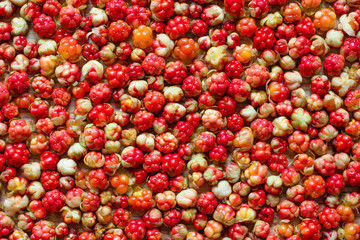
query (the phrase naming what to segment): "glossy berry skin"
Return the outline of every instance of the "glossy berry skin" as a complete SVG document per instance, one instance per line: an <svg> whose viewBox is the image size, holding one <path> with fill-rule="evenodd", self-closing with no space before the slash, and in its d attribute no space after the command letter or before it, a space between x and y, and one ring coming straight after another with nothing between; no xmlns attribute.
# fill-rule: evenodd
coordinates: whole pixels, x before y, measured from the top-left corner
<svg viewBox="0 0 360 240"><path fill-rule="evenodd" d="M231 131L221 130L220 131L217 135L216 139L216 143L225 147L227 147L231 145L234 138L234 134Z"/></svg>
<svg viewBox="0 0 360 240"><path fill-rule="evenodd" d="M104 103L110 100L112 91L108 84L104 83L99 83L91 87L90 91L89 96L92 101L97 104Z"/></svg>
<svg viewBox="0 0 360 240"><path fill-rule="evenodd" d="M340 109L337 110L330 113L329 123L335 127L341 128L339 127L344 127L348 124L350 117L349 118L349 113L345 110L340 108Z"/></svg>
<svg viewBox="0 0 360 240"><path fill-rule="evenodd" d="M262 141L270 138L273 128L272 122L268 121L270 120L262 119L258 119L251 123L251 128L253 131L254 137Z"/></svg>
<svg viewBox="0 0 360 240"><path fill-rule="evenodd" d="M278 52L281 56L288 54L289 50L287 43L288 42L284 39L278 39L274 47L274 50Z"/></svg>
<svg viewBox="0 0 360 240"><path fill-rule="evenodd" d="M350 184L352 186L360 186L360 164L359 162L355 162L349 166L343 173L344 180Z"/></svg>
<svg viewBox="0 0 360 240"><path fill-rule="evenodd" d="M269 2L264 0L252 0L249 4L249 11L251 16L257 18L263 18L266 16L270 9Z"/></svg>
<svg viewBox="0 0 360 240"><path fill-rule="evenodd" d="M129 199L129 203L131 206L135 211L140 210L140 211L145 210L152 208L155 202L153 198L152 197L152 192L148 190L139 190L141 191L134 192L130 198Z"/></svg>
<svg viewBox="0 0 360 240"><path fill-rule="evenodd" d="M228 116L235 113L236 111L236 107L237 103L234 99L234 98L228 96L224 96L218 103L218 107L220 112L222 115L223 116Z"/></svg>
<svg viewBox="0 0 360 240"><path fill-rule="evenodd" d="M298 216L299 212L298 207L292 202L287 200L283 200L277 207L277 211L280 219L286 219L290 220Z"/></svg>
<svg viewBox="0 0 360 240"><path fill-rule="evenodd" d="M83 49L82 54L85 59L89 61L92 60L96 60L100 58L99 49L95 44L90 44L88 43L84 45Z"/></svg>
<svg viewBox="0 0 360 240"><path fill-rule="evenodd" d="M244 125L244 122L241 116L237 114L232 114L232 115L228 117L227 122L227 128L231 131L233 132L240 131Z"/></svg>
<svg viewBox="0 0 360 240"><path fill-rule="evenodd" d="M10 145L10 144L6 146L4 154L5 161L6 159L8 163L9 164L15 167L20 167L28 162L29 151L27 149L25 144L23 143L15 143L17 144Z"/></svg>
<svg viewBox="0 0 360 240"><path fill-rule="evenodd" d="M103 189L107 187L108 185L108 179L107 175L106 175L104 170L100 168L100 169L93 170L89 172L88 177L89 175L89 180L88 180L90 185L95 188Z"/></svg>
<svg viewBox="0 0 360 240"><path fill-rule="evenodd" d="M257 29L255 19L249 17L245 17L241 19L240 19L236 26L236 29L240 36L248 37L252 37L255 33Z"/></svg>
<svg viewBox="0 0 360 240"><path fill-rule="evenodd" d="M266 200L266 195L265 191L261 190L256 191L252 192L251 192L248 197L248 204L251 208L256 209L262 208L265 204Z"/></svg>
<svg viewBox="0 0 360 240"><path fill-rule="evenodd" d="M326 179L326 192L331 195L339 195L341 192L345 185L343 176L341 174L337 174L337 173L331 176Z"/></svg>
<svg viewBox="0 0 360 240"><path fill-rule="evenodd" d="M19 114L19 107L13 102L12 102L5 104L1 109L1 113L2 113L4 117L10 120L18 116Z"/></svg>
<svg viewBox="0 0 360 240"><path fill-rule="evenodd" d="M216 161L221 162L225 162L227 158L227 151L224 146L220 145L218 146L217 146L212 150L209 153L209 155L210 159Z"/></svg>
<svg viewBox="0 0 360 240"><path fill-rule="evenodd" d="M82 48L82 47L75 38L71 37L65 37L61 39L59 44L58 51L63 58L71 62L77 61L81 54Z"/></svg>
<svg viewBox="0 0 360 240"><path fill-rule="evenodd" d="M360 56L360 42L358 39L354 38L348 38L344 41L343 45L340 50L340 53L347 61L352 62L356 61Z"/></svg>
<svg viewBox="0 0 360 240"><path fill-rule="evenodd" d="M29 78L27 73L24 73L14 72L7 80L9 90L14 92L18 94L21 94L25 92L29 87Z"/></svg>
<svg viewBox="0 0 360 240"><path fill-rule="evenodd" d="M125 22L121 20L117 20L116 22L112 22L109 27L109 37L111 41L116 43L125 41L127 37L129 37L131 31L131 27Z"/></svg>
<svg viewBox="0 0 360 240"><path fill-rule="evenodd" d="M155 192L162 192L166 190L169 184L168 178L166 174L158 173L155 175L150 177L147 183L150 188Z"/></svg>
<svg viewBox="0 0 360 240"><path fill-rule="evenodd" d="M325 192L325 182L323 178L321 176L317 175L313 175L311 176L305 180L304 185L305 189L305 193L309 195L313 198L317 198L324 194Z"/></svg>
<svg viewBox="0 0 360 240"><path fill-rule="evenodd" d="M292 38L296 37L296 29L294 25L290 24L283 24L278 27L275 36L276 34L276 38L281 39L286 39L284 40L288 41Z"/></svg>
<svg viewBox="0 0 360 240"><path fill-rule="evenodd" d="M113 64L115 65L110 66L106 71L108 83L113 87L122 87L128 82L130 78L128 73L128 69L126 66L118 64Z"/></svg>
<svg viewBox="0 0 360 240"><path fill-rule="evenodd" d="M75 8L71 5L67 5L66 7L62 7L59 13L60 19L59 23L63 26L68 29L75 28L79 26L81 19L80 10L76 8Z"/></svg>
<svg viewBox="0 0 360 240"><path fill-rule="evenodd" d="M338 135L337 135L333 142L334 145L337 152L349 152L351 149L353 145L353 142L350 136L344 134L340 134Z"/></svg>
<svg viewBox="0 0 360 240"><path fill-rule="evenodd" d="M249 84L246 81L238 79L233 79L230 84L229 88L227 89L227 93L231 96L238 102L244 102L250 94L251 88Z"/></svg>
<svg viewBox="0 0 360 240"><path fill-rule="evenodd" d="M304 17L297 23L296 28L296 32L297 32L299 36L304 36L309 39L316 33L316 31L315 27L313 23L309 17Z"/></svg>
<svg viewBox="0 0 360 240"><path fill-rule="evenodd" d="M135 5L133 6L128 8L126 12L127 15L126 20L129 25L134 29L135 29L142 25L148 25L150 16L151 14L145 7L137 6L139 5Z"/></svg>
<svg viewBox="0 0 360 240"><path fill-rule="evenodd" d="M45 190L50 191L48 190L53 190L59 187L60 183L59 182L60 175L58 172L54 171L46 171L41 174L41 176L40 180Z"/></svg>
<svg viewBox="0 0 360 240"><path fill-rule="evenodd" d="M58 0L46 0L43 6L42 7L43 12L48 15L52 17L57 16L59 13L61 9L61 5Z"/></svg>
<svg viewBox="0 0 360 240"><path fill-rule="evenodd" d="M135 118L133 119L133 123L135 127L141 131L145 131L150 128L151 128L153 124L155 119L154 114L151 113L146 111L139 111L135 114Z"/></svg>
<svg viewBox="0 0 360 240"><path fill-rule="evenodd" d="M129 220L131 217L131 213L124 209L120 208L116 210L113 215L113 220L112 220L114 224L118 227L120 227L124 228L127 224Z"/></svg>
<svg viewBox="0 0 360 240"><path fill-rule="evenodd" d="M206 80L206 84L211 94L218 95L224 95L227 89L229 88L230 84L229 79L228 81L226 74L223 72L219 72L221 73L216 73L214 74Z"/></svg>
<svg viewBox="0 0 360 240"><path fill-rule="evenodd" d="M300 204L299 209L300 216L304 218L313 218L318 216L319 209L319 205L317 202L310 200L305 200Z"/></svg>
<svg viewBox="0 0 360 240"><path fill-rule="evenodd" d="M145 156L143 166L144 170L148 172L149 173L154 173L159 171L161 165L161 161L162 157L160 152L156 151L152 151L154 152L151 152Z"/></svg>
<svg viewBox="0 0 360 240"><path fill-rule="evenodd" d="M213 46L218 46L225 45L227 37L227 31L223 29L216 29L211 35L211 42Z"/></svg>
<svg viewBox="0 0 360 240"><path fill-rule="evenodd" d="M190 75L183 80L182 85L182 89L187 96L191 97L195 97L201 94L202 88L200 79L192 75Z"/></svg>
<svg viewBox="0 0 360 240"><path fill-rule="evenodd" d="M316 218L311 218L313 219L308 219L303 221L299 226L299 229L302 235L304 240L319 240L321 237L320 233L321 227L320 223L319 222Z"/></svg>
<svg viewBox="0 0 360 240"><path fill-rule="evenodd" d="M290 94L290 89L282 82L271 82L269 85L269 96L272 101L277 102L282 102L286 100Z"/></svg>
<svg viewBox="0 0 360 240"><path fill-rule="evenodd" d="M202 193L200 194L196 204L199 211L204 214L211 214L215 209L218 204L216 199L213 193L211 192L205 192L207 193Z"/></svg>
<svg viewBox="0 0 360 240"><path fill-rule="evenodd" d="M49 37L55 32L56 28L55 23L51 17L44 14L41 14L40 16L34 19L33 24L33 29L40 37L47 38Z"/></svg>
<svg viewBox="0 0 360 240"><path fill-rule="evenodd" d="M153 42L153 38L152 33L153 32L151 28L144 25L140 25L137 29L133 30L132 34L133 44L136 47L143 49L145 49L151 46Z"/></svg>
<svg viewBox="0 0 360 240"><path fill-rule="evenodd" d="M9 24L2 22L0 22L0 40L3 41L8 41L10 39L11 35L11 28Z"/></svg>
<svg viewBox="0 0 360 240"><path fill-rule="evenodd" d="M264 163L271 158L271 147L270 145L265 143L266 142L257 142L251 149L251 154L250 156L252 161L257 161L263 164Z"/></svg>
<svg viewBox="0 0 360 240"><path fill-rule="evenodd" d="M288 163L288 161L286 155L277 153L271 155L270 159L268 159L267 163L270 169L270 170L275 171L280 173L287 167Z"/></svg>
<svg viewBox="0 0 360 240"><path fill-rule="evenodd" d="M43 205L46 210L50 212L59 212L62 207L64 206L65 202L65 198L66 198L64 194L55 189L46 193L43 199Z"/></svg>
<svg viewBox="0 0 360 240"><path fill-rule="evenodd" d="M15 120L15 119L11 121L8 129L8 133L11 140L18 143L26 140L30 137L32 133L30 127L30 126L26 121L22 119L19 119Z"/></svg>
<svg viewBox="0 0 360 240"><path fill-rule="evenodd" d="M68 92L66 87L62 87L60 88L55 88L51 94L52 99L54 100L55 104L59 105L66 106L70 103L71 98L71 94Z"/></svg>
<svg viewBox="0 0 360 240"><path fill-rule="evenodd" d="M130 79L134 80L138 80L144 78L145 74L143 69L142 68L140 64L136 63L133 63L128 66L128 70L130 78Z"/></svg>
<svg viewBox="0 0 360 240"><path fill-rule="evenodd" d="M185 167L185 161L182 159L181 159L179 154L166 154L162 159L161 169L167 174L171 177L177 176L178 175L182 173Z"/></svg>
<svg viewBox="0 0 360 240"><path fill-rule="evenodd" d="M127 9L126 3L122 0L112 0L108 2L107 1L105 11L109 18L116 21L121 19L122 20L125 18Z"/></svg>
<svg viewBox="0 0 360 240"><path fill-rule="evenodd" d="M199 49L199 44L192 39L190 38L181 38L176 42L176 46L173 53L181 59L193 59L196 55L196 54Z"/></svg>
<svg viewBox="0 0 360 240"><path fill-rule="evenodd" d="M168 210L170 211L165 212L164 217L164 222L165 226L170 227L172 227L181 222L181 212L174 209Z"/></svg>
<svg viewBox="0 0 360 240"><path fill-rule="evenodd" d="M49 151L46 151L42 153L40 157L40 167L45 170L56 170L57 164L59 160L59 157L55 154Z"/></svg>
<svg viewBox="0 0 360 240"><path fill-rule="evenodd" d="M0 104L1 106L4 105L8 102L10 96L10 92L7 85L1 83L0 86Z"/></svg>
<svg viewBox="0 0 360 240"><path fill-rule="evenodd" d="M168 22L166 27L165 28L165 33L172 39L177 39L185 36L185 35L190 29L189 19L186 17L177 16L173 19L170 19Z"/></svg>
<svg viewBox="0 0 360 240"><path fill-rule="evenodd" d="M40 118L45 118L48 114L49 110L48 112L49 107L48 106L45 102L46 101L40 100L36 100L31 104L29 109L31 114L35 117Z"/></svg>
<svg viewBox="0 0 360 240"><path fill-rule="evenodd" d="M316 27L322 31L326 31L334 27L336 18L336 14L331 10L328 8L324 8L321 10L316 12L314 18L315 16L314 23L315 27Z"/></svg>
<svg viewBox="0 0 360 240"><path fill-rule="evenodd" d="M153 53L151 53L147 55L142 63L142 66L145 72L146 73L154 76L159 75L162 73L165 68L165 62L163 58Z"/></svg>
<svg viewBox="0 0 360 240"><path fill-rule="evenodd" d="M153 15L151 16L157 21L161 21L172 16L174 12L173 5L174 7L174 1L172 0L156 0L150 3L150 10L151 10Z"/></svg>
<svg viewBox="0 0 360 240"><path fill-rule="evenodd" d="M87 193L86 193L82 196L82 200L81 207L82 211L87 212L93 212L97 210L99 208L100 204L100 197L96 194L89 192ZM54 189L53 191L55 191Z"/></svg>
<svg viewBox="0 0 360 240"><path fill-rule="evenodd" d="M178 138L180 142L186 143L184 142L189 142L192 136L194 131L194 127L189 123L187 122L179 121L175 126L173 130L174 136Z"/></svg>
<svg viewBox="0 0 360 240"><path fill-rule="evenodd" d="M239 223L236 223L230 227L228 231L228 235L231 240L237 240L241 239L245 237L248 231L247 227L246 226Z"/></svg>
<svg viewBox="0 0 360 240"><path fill-rule="evenodd" d="M151 92L147 92L143 100L144 104L146 109L151 112L155 112L161 110L165 104L165 98L162 93L161 93L157 91L153 91Z"/></svg>
<svg viewBox="0 0 360 240"><path fill-rule="evenodd" d="M164 74L164 78L169 84L173 85L177 84L181 84L181 83L186 76L186 67L181 61L177 61L175 62L171 62L166 65Z"/></svg>
<svg viewBox="0 0 360 240"><path fill-rule="evenodd" d="M56 238L55 233L55 224L52 222L44 220L41 220L36 223L36 224L32 229L31 239L47 239Z"/></svg>
<svg viewBox="0 0 360 240"><path fill-rule="evenodd" d="M246 72L246 81L251 87L256 88L265 85L266 82L270 75L268 71L265 66L262 66L258 64L253 64L250 68L246 69L245 74Z"/></svg>
<svg viewBox="0 0 360 240"><path fill-rule="evenodd" d="M339 224L341 217L339 213L337 213L336 209L327 207L326 207L324 209L319 212L319 221L322 225L323 227L327 229L336 228Z"/></svg>
<svg viewBox="0 0 360 240"><path fill-rule="evenodd" d="M197 36L197 37L201 37L207 34L208 32L208 26L203 20L199 19L195 19L190 23L191 25L191 32Z"/></svg>
<svg viewBox="0 0 360 240"><path fill-rule="evenodd" d="M233 16L235 17L239 17L243 15L244 13L244 4L245 4L243 0L226 0L224 1L225 9L226 13L228 13Z"/></svg>
<svg viewBox="0 0 360 240"><path fill-rule="evenodd" d="M269 207L264 207L266 208L262 208L260 212L260 216L259 214L260 219L266 222L272 223L271 222L273 221L274 217L275 210L274 209Z"/></svg>
<svg viewBox="0 0 360 240"><path fill-rule="evenodd" d="M301 75L305 77L310 77L314 75L317 75L320 71L322 66L321 61L321 60L319 57L311 55L306 55L301 58L301 62L299 66L300 72Z"/></svg>
<svg viewBox="0 0 360 240"><path fill-rule="evenodd" d="M144 162L143 153L141 150L135 147L128 147L124 149L121 154L122 160L122 165L125 167L131 168L135 168Z"/></svg>
<svg viewBox="0 0 360 240"><path fill-rule="evenodd" d="M344 66L344 57L338 54L333 53L328 56L325 59L323 66L326 74L332 77L334 76L338 76L341 72L341 71Z"/></svg>
<svg viewBox="0 0 360 240"><path fill-rule="evenodd" d="M105 27L100 27L102 26L95 28L93 28L92 33L90 37L90 38L97 46L101 46L105 45L108 41L109 36L108 35L109 30Z"/></svg>
<svg viewBox="0 0 360 240"><path fill-rule="evenodd" d="M263 27L261 28L255 32L255 35L253 39L253 47L259 50L263 50L270 49L275 45L276 41L276 39L273 30L272 30L268 27Z"/></svg>
<svg viewBox="0 0 360 240"><path fill-rule="evenodd" d="M73 143L73 139L69 133L68 134L65 130L61 130L59 131L55 131L50 135L49 139L51 150L60 155L66 152L72 144Z"/></svg>
<svg viewBox="0 0 360 240"><path fill-rule="evenodd" d="M311 84L311 91L316 94L317 94L322 97L326 95L330 88L330 84L327 77L325 76L317 76L317 77L312 79Z"/></svg>
<svg viewBox="0 0 360 240"><path fill-rule="evenodd" d="M131 219L125 228L125 233L128 238L134 240L139 240L144 238L146 231L145 224L142 220L132 219Z"/></svg>
<svg viewBox="0 0 360 240"><path fill-rule="evenodd" d="M89 83L84 81L80 81L79 84L72 89L72 93L74 97L78 99L84 97L85 95L86 94L90 92L90 87Z"/></svg>
<svg viewBox="0 0 360 240"><path fill-rule="evenodd" d="M305 55L310 52L311 43L310 40L303 36L299 36L301 37L289 39L291 40L289 41L288 45L289 47L289 55L294 59L296 59Z"/></svg>
<svg viewBox="0 0 360 240"><path fill-rule="evenodd" d="M236 78L240 78L242 74L243 70L242 64L236 60L232 59L225 65L225 73L228 77L232 79Z"/></svg>
<svg viewBox="0 0 360 240"><path fill-rule="evenodd" d="M32 21L41 14L41 10L40 6L39 6L34 2L29 2L23 6L20 11L20 16L24 18L27 21Z"/></svg>

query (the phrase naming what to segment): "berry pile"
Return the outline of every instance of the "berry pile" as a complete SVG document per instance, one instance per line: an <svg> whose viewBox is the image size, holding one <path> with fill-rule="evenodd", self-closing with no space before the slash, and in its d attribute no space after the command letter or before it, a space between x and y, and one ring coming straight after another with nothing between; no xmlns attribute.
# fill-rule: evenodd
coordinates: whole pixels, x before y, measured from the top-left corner
<svg viewBox="0 0 360 240"><path fill-rule="evenodd" d="M285 0L225 0L220 4L211 0L90 0L1 0L0 5L0 91L0 179L6 193L2 197L0 217L0 239L19 240L96 240L157 240L170 238L174 240L200 240L209 239L242 240L260 239L273 240L360 240L360 226L355 215L360 209L360 101L360 30L360 0L303 0L299 3Z"/></svg>

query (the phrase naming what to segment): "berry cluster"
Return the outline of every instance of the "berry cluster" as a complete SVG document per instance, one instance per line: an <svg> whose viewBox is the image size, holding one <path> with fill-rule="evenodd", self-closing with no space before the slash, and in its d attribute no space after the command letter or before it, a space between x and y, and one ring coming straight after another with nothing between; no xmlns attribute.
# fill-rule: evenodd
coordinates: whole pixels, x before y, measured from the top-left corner
<svg viewBox="0 0 360 240"><path fill-rule="evenodd" d="M212 239L249 240L254 239L281 240L360 239L360 227L355 215L360 206L360 155L360 63L360 15L359 0L303 0L299 2L283 0L224 0L222 4L209 0L90 0L2 0L0 6L0 74L4 81L0 83L0 179L5 189L0 216L0 238L12 240L93 240L97 239L114 240L158 240L168 238L175 240L197 240Z"/></svg>

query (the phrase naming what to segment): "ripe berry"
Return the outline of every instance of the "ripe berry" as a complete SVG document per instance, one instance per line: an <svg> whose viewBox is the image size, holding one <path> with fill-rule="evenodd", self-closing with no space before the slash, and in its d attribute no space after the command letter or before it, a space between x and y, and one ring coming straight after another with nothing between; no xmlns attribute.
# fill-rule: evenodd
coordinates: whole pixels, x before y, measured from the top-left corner
<svg viewBox="0 0 360 240"><path fill-rule="evenodd" d="M46 171L41 174L41 180L40 178L41 183L45 190L53 190L59 187L60 184L59 181L60 176L58 172L54 171Z"/></svg>
<svg viewBox="0 0 360 240"><path fill-rule="evenodd" d="M185 35L190 29L189 18L188 18L184 16L177 16L173 19L170 19L168 22L166 28L165 26L165 31L168 36L173 39L177 39L185 36Z"/></svg>
<svg viewBox="0 0 360 240"><path fill-rule="evenodd" d="M304 17L297 23L296 28L296 32L297 32L299 36L305 36L305 37L310 39L316 32L314 24L309 17Z"/></svg>
<svg viewBox="0 0 360 240"><path fill-rule="evenodd" d="M25 144L23 143L15 143L17 144L10 145L10 144L6 146L4 154L5 161L6 159L8 163L9 164L15 167L20 167L28 162L29 151L27 149Z"/></svg>
<svg viewBox="0 0 360 240"><path fill-rule="evenodd" d="M341 192L345 185L343 176L340 174L334 174L326 179L326 192L331 195L339 195Z"/></svg>
<svg viewBox="0 0 360 240"><path fill-rule="evenodd" d="M126 3L122 0L112 0L108 2L107 1L105 11L107 15L110 18L115 21L118 20L122 20L125 18L127 9Z"/></svg>
<svg viewBox="0 0 360 240"><path fill-rule="evenodd" d="M225 73L227 76L228 77L232 79L236 78L240 78L242 74L243 70L242 64L236 60L232 59L225 65Z"/></svg>
<svg viewBox="0 0 360 240"><path fill-rule="evenodd" d="M56 190L54 190L47 192L46 193L42 201L45 209L50 212L59 212L64 205L65 204L65 200L66 198L64 194L55 189Z"/></svg>
<svg viewBox="0 0 360 240"><path fill-rule="evenodd" d="M263 27L261 28L255 32L255 35L253 39L254 48L261 50L272 49L276 42L276 38L275 38L273 30L272 30L268 27Z"/></svg>
<svg viewBox="0 0 360 240"><path fill-rule="evenodd" d="M111 41L116 43L125 41L129 36L131 31L131 27L125 22L121 20L117 20L116 22L112 22L109 27L109 35L108 35Z"/></svg>
<svg viewBox="0 0 360 240"><path fill-rule="evenodd" d="M34 19L33 24L33 29L40 37L47 38L49 37L55 32L56 28L55 23L51 17L44 14L41 14L40 16Z"/></svg>

